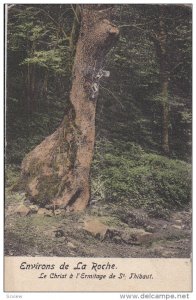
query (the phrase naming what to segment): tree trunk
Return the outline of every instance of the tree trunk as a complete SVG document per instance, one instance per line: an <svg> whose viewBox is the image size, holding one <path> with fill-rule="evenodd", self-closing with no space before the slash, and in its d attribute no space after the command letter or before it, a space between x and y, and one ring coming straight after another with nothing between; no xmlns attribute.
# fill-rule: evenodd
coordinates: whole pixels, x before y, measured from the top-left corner
<svg viewBox="0 0 196 300"><path fill-rule="evenodd" d="M167 63L167 34L165 29L164 22L165 7L161 5L160 4L159 10L158 31L157 35L154 39L155 46L160 69L161 90L161 94L162 102L161 100L162 108L162 148L164 155L168 155L170 151L169 146L169 102L168 93L169 73L169 69Z"/></svg>
<svg viewBox="0 0 196 300"><path fill-rule="evenodd" d="M72 28L69 41L69 46L71 54L72 55L74 56L75 52L75 47L78 36L80 24L80 18L81 12L80 5L78 4L76 4L75 9L72 4L72 9L74 12L74 17L73 21Z"/></svg>
<svg viewBox="0 0 196 300"><path fill-rule="evenodd" d="M85 209L88 204L90 196L89 176L91 163L93 155L95 136L95 115L100 75L106 55L113 45L118 35L118 29L106 18L111 10L109 6L105 5L82 5L82 18L79 38L77 44L75 60L73 68L73 78L72 87L70 95L70 102L66 110L66 114L59 128L26 156L22 163L22 179L25 185L26 191L34 202L42 206L47 204L51 204L55 207L65 208L76 211Z"/></svg>
<svg viewBox="0 0 196 300"><path fill-rule="evenodd" d="M168 92L168 79L166 78L162 83L162 145L163 153L167 155L169 154L169 109Z"/></svg>

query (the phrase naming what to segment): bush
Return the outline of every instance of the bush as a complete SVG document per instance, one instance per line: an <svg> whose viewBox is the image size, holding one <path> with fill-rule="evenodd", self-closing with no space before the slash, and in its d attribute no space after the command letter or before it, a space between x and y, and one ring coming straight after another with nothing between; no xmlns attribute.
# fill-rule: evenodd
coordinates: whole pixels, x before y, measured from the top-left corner
<svg viewBox="0 0 196 300"><path fill-rule="evenodd" d="M18 166L14 165L13 165L9 164L11 165L6 165L5 180L5 186L8 187L12 187L16 184L17 184L19 176L20 176L20 168Z"/></svg>
<svg viewBox="0 0 196 300"><path fill-rule="evenodd" d="M106 140L101 140L97 142L94 160L92 170L92 187L99 183L99 194L109 202L121 204L127 202L129 207L144 208L151 216L167 218L171 210L179 209L188 204L191 198L191 166L183 161L171 159L160 155L147 153L138 145L131 143L122 143L115 141L111 143ZM102 185L100 181L102 179Z"/></svg>

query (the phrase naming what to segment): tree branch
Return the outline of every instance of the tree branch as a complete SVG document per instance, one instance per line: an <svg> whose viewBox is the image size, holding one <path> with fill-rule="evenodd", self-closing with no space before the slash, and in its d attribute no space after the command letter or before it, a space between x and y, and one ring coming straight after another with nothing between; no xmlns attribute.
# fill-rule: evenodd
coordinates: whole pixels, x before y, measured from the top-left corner
<svg viewBox="0 0 196 300"><path fill-rule="evenodd" d="M79 25L80 23L77 13L72 4L71 5L72 11L73 11L76 19L78 23Z"/></svg>
<svg viewBox="0 0 196 300"><path fill-rule="evenodd" d="M54 18L48 13L46 13L48 12L43 9L39 8L39 11L45 13L50 19L57 27L58 29L59 25L58 22L56 22ZM61 28L62 31L66 39L69 40L70 38L69 37L65 32L63 28Z"/></svg>
<svg viewBox="0 0 196 300"><path fill-rule="evenodd" d="M100 87L110 93L113 97L120 105L123 110L124 108L124 106L114 94L112 91L104 87L100 84Z"/></svg>

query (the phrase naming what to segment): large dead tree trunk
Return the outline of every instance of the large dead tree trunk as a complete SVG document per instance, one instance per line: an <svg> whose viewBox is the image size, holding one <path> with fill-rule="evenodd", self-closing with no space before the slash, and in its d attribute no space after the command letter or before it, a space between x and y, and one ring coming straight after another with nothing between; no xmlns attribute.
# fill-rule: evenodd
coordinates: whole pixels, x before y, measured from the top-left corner
<svg viewBox="0 0 196 300"><path fill-rule="evenodd" d="M32 200L42 206L49 204L59 207L74 210L82 210L87 206L90 197L89 176L90 168L93 155L95 136L95 115L99 84L101 77L109 73L102 70L104 61L106 55L113 45L118 35L118 29L107 19L112 7L105 5L82 5L82 18L79 38L77 44L75 60L73 68L73 79L69 105L64 118L59 128L26 156L22 163L22 178L25 184L26 190Z"/></svg>

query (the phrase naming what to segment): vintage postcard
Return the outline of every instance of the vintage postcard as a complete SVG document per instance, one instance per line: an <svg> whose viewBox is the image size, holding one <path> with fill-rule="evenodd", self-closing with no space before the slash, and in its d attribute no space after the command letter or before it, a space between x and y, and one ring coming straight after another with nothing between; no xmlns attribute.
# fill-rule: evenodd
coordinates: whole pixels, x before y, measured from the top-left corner
<svg viewBox="0 0 196 300"><path fill-rule="evenodd" d="M4 257L4 292L10 292L192 292L192 118L192 4L88 4L12 3L4 5L5 36L5 196Z"/></svg>

